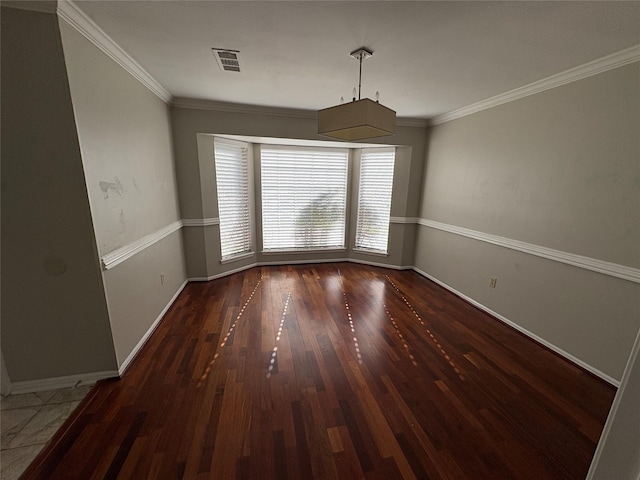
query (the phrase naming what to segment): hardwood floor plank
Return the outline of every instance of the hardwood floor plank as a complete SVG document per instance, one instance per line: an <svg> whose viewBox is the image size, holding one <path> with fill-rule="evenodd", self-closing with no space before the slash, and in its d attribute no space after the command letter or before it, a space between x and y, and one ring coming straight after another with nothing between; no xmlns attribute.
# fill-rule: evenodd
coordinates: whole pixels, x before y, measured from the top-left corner
<svg viewBox="0 0 640 480"><path fill-rule="evenodd" d="M338 427L332 427L327 429L327 433L332 453L337 453L344 452L345 449L341 440L340 431Z"/></svg>
<svg viewBox="0 0 640 480"><path fill-rule="evenodd" d="M123 465L127 458L139 432L147 416L147 412L138 412L136 415L125 437L120 444L118 450L109 467L105 475L105 479L112 479L117 478Z"/></svg>
<svg viewBox="0 0 640 480"><path fill-rule="evenodd" d="M409 406L400 394L391 380L388 376L383 376L382 378L386 386L396 405L407 422L411 432L414 434L422 449L422 457L428 458L433 466L433 472L430 477L443 479L464 478L463 474L451 457L448 452L436 447L419 422L414 415Z"/></svg>
<svg viewBox="0 0 640 480"><path fill-rule="evenodd" d="M154 478L219 479L389 479L472 480L492 479L537 480L552 479L581 480L586 473L614 394L615 389L414 272L341 263L254 268L209 282L188 284L120 381L99 381L57 438L25 473L24 479Z"/></svg>
<svg viewBox="0 0 640 480"><path fill-rule="evenodd" d="M370 439L370 436L364 437L356 420L349 402L343 399L340 403L340 408L341 412L344 417L345 424L348 430L350 439L360 464L361 468L365 473L373 471L374 469L373 461L371 459L365 438ZM369 433L368 431L364 433Z"/></svg>
<svg viewBox="0 0 640 480"><path fill-rule="evenodd" d="M296 441L296 449L300 478L313 478L312 466L305 424L302 410L301 401L295 401L291 403L292 407L292 416L294 425Z"/></svg>

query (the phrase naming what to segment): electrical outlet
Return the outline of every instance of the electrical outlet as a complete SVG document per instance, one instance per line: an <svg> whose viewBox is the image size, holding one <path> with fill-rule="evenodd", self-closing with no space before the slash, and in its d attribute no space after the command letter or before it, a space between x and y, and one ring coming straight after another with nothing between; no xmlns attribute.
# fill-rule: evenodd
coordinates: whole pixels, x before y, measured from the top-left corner
<svg viewBox="0 0 640 480"><path fill-rule="evenodd" d="M166 274L162 273L160 275L160 280L161 284L164 284L165 279L165 275Z"/></svg>
<svg viewBox="0 0 640 480"><path fill-rule="evenodd" d="M490 282L489 284L490 288L496 288L497 278L493 277L491 279L490 277Z"/></svg>

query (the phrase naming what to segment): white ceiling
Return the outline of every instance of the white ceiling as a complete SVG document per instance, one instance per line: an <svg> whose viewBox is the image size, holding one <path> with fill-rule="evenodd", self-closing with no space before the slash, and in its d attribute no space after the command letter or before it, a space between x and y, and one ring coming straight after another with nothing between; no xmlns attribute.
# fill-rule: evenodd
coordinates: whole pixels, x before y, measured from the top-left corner
<svg viewBox="0 0 640 480"><path fill-rule="evenodd" d="M396 111L400 117L428 118L460 108L586 63L640 43L640 1L499 2L303 1L110 1L92 0L74 3L173 96L254 105L315 110L337 104L341 96L348 100L358 77L358 63L348 53L364 45L375 52L372 58L363 61L363 95L372 98L379 89L382 103ZM212 47L240 50L241 73L221 72L211 52Z"/></svg>

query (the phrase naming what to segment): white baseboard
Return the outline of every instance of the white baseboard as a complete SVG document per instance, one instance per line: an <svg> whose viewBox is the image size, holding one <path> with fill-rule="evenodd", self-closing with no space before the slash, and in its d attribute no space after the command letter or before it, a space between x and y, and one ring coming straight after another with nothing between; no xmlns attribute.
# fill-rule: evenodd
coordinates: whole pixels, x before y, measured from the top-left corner
<svg viewBox="0 0 640 480"><path fill-rule="evenodd" d="M620 387L620 381L604 373L508 319L457 290L414 266L395 266L351 258L351 259L303 260L292 262L257 262L209 277L196 277L185 280L160 313L151 326L121 365L118 370L98 372L27 381L11 382L10 387L10 394L17 394L64 388L80 385L92 384L100 380L108 378L116 378L123 375L126 370L157 327L165 314L186 286L189 281L208 281L243 271L254 267L296 263L301 264L344 262L349 262L401 270L412 269L418 273L508 325L563 357L616 387Z"/></svg>
<svg viewBox="0 0 640 480"><path fill-rule="evenodd" d="M617 388L620 386L620 381L604 373L567 352L517 324L487 307L450 286L414 266L413 270L434 282L487 313L553 351L568 360L607 382Z"/></svg>
<svg viewBox="0 0 640 480"><path fill-rule="evenodd" d="M206 277L191 277L186 280L189 282L204 282L209 281L227 276L236 273L253 268L260 265L257 263L252 263L232 270L226 271L221 273Z"/></svg>
<svg viewBox="0 0 640 480"><path fill-rule="evenodd" d="M190 278L189 281L207 281L219 278L235 273L255 267L288 264L347 262L362 264L399 270L411 269L423 276L429 279L463 299L537 342L543 345L559 355L612 385L618 388L620 385L620 381L601 371L583 361L537 335L531 332L475 300L414 266L401 266L391 265L350 258L343 259L311 260L307 260L279 262L259 262L250 264L231 271L222 273L209 277Z"/></svg>
<svg viewBox="0 0 640 480"><path fill-rule="evenodd" d="M346 262L355 263L397 270L403 270L412 269L415 267L409 266L401 266L386 264L351 258L334 258L330 259L313 259L286 261L257 262L232 270L206 277L191 277L187 280L190 282L205 282L220 278L249 269L254 267L303 264L337 263L342 262Z"/></svg>
<svg viewBox="0 0 640 480"><path fill-rule="evenodd" d="M117 370L51 378L30 381L16 382L11 382L10 387L11 394L17 394L48 390L71 387L73 386L91 384L106 378L117 378L122 376L130 364L155 330L165 314L171 306L187 284L189 280L185 280L160 313L154 322L128 356Z"/></svg>
<svg viewBox="0 0 640 480"><path fill-rule="evenodd" d="M412 266L403 266L393 265L381 263L358 259L351 258L345 261L354 263L373 266L392 269L397 270L403 270L412 269Z"/></svg>
<svg viewBox="0 0 640 480"><path fill-rule="evenodd" d="M143 336L128 356L119 367L118 372L119 376L122 376L131 363L157 327L165 314L172 305L189 281L187 278L165 306L151 326Z"/></svg>
<svg viewBox="0 0 640 480"><path fill-rule="evenodd" d="M409 266L395 266L360 260L343 258L345 259L329 259L274 262L258 262L208 277L196 277L187 279L178 289L134 348L117 370L76 375L10 383L10 394L17 394L71 387L73 386L91 384L106 378L116 378L122 376L158 326L166 313L186 286L189 281L208 281L226 276L255 267L264 266L290 264L303 264L349 262L389 268L401 270L414 268Z"/></svg>
<svg viewBox="0 0 640 480"><path fill-rule="evenodd" d="M19 394L66 388L82 385L91 385L100 380L111 378L117 378L119 375L117 370L110 371L95 372L65 376L25 381L11 382L11 394Z"/></svg>

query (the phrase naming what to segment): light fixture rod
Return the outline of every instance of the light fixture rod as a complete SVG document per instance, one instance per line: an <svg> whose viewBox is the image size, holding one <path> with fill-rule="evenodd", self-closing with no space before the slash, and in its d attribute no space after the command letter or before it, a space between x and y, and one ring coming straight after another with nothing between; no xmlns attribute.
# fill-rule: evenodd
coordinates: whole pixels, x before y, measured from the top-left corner
<svg viewBox="0 0 640 480"><path fill-rule="evenodd" d="M360 56L359 63L359 75L358 94L358 100L362 99L361 98L361 85L362 67L362 56Z"/></svg>
<svg viewBox="0 0 640 480"><path fill-rule="evenodd" d="M362 60L368 58L373 55L373 52L363 47L350 53L350 56L359 60L359 73L358 96L358 100L361 100L361 88L362 66Z"/></svg>

